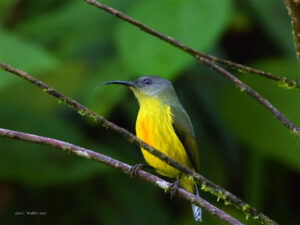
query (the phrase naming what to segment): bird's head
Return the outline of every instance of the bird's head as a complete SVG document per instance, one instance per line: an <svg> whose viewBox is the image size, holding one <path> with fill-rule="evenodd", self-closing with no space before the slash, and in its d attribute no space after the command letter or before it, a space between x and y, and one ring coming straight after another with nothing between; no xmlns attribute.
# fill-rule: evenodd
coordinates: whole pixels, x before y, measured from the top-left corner
<svg viewBox="0 0 300 225"><path fill-rule="evenodd" d="M177 101L177 97L175 91L171 82L164 78L157 76L150 75L146 75L141 77L134 81L110 81L103 83L106 84L118 84L122 85L127 86L131 89L137 98L140 103L142 99L143 100L153 98L157 98L165 102Z"/></svg>

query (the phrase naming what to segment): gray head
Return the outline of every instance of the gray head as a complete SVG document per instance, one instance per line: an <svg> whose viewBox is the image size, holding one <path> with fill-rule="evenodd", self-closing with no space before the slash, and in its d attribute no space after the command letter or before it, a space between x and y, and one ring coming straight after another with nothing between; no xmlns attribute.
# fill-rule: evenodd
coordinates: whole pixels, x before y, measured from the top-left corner
<svg viewBox="0 0 300 225"><path fill-rule="evenodd" d="M139 103L142 99L153 98L159 98L161 101L166 102L174 102L174 103L178 101L177 98L174 88L171 82L164 78L157 76L150 75L146 75L141 77L134 81L111 81L103 83L105 84L119 84L127 86L132 90L139 101Z"/></svg>

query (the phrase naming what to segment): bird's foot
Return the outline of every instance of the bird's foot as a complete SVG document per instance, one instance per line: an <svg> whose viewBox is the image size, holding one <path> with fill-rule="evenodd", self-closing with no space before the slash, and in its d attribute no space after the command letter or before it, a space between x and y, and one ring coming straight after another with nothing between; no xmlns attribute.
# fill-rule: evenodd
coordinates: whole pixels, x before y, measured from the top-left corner
<svg viewBox="0 0 300 225"><path fill-rule="evenodd" d="M173 199L174 195L175 195L178 188L179 187L180 179L177 179L176 181L172 183L169 187L171 201Z"/></svg>
<svg viewBox="0 0 300 225"><path fill-rule="evenodd" d="M137 175L138 171L142 169L143 168L147 167L149 165L141 164L137 164L133 166L132 167L130 170L130 176L131 178Z"/></svg>

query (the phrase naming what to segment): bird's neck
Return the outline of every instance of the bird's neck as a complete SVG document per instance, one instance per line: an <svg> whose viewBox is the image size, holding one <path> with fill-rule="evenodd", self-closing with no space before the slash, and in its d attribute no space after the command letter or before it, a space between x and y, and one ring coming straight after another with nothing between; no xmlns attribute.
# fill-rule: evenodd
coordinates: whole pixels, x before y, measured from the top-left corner
<svg viewBox="0 0 300 225"><path fill-rule="evenodd" d="M149 113L155 113L162 110L168 106L169 105L162 101L158 98L153 97L153 98L144 97L140 97L139 99L138 97L139 107L140 105L140 110L138 111L142 112L147 111Z"/></svg>

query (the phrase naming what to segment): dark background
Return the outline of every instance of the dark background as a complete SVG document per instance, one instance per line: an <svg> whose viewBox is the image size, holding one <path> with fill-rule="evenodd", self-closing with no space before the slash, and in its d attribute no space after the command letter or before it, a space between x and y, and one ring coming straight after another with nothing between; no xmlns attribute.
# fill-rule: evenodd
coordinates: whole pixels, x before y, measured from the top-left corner
<svg viewBox="0 0 300 225"><path fill-rule="evenodd" d="M220 75L199 63L193 58L169 45L82 1L41 0L0 0L0 60L31 74L121 126L134 133L138 103L127 88L119 86L97 86L105 81L118 79L123 80L132 80L144 74L156 74L169 79L173 82L180 100L192 119L200 151L201 174L238 196L281 224L299 224L300 184L299 180L300 162L300 142L263 107ZM175 198L171 201L168 195L153 185L138 179L131 179L121 172L98 163L47 147L8 139L0 138L0 224L173 224L178 225L195 224L189 203ZM120 10L165 34L172 36L198 50L291 78L300 79L299 65L296 59L288 14L283 2L279 0L193 0L189 1L181 0L107 0L102 2ZM100 152L132 165L144 162L138 148L114 133L104 129L90 120L83 117L27 82L11 74L0 70L0 127L56 138ZM300 126L300 90L287 90L270 80L251 74L233 73L264 96L296 125ZM247 224L257 224L250 218L246 220L246 216L206 193L201 192L201 196ZM225 224L204 211L204 224ZM46 215L29 216L15 215L27 211L46 212Z"/></svg>

